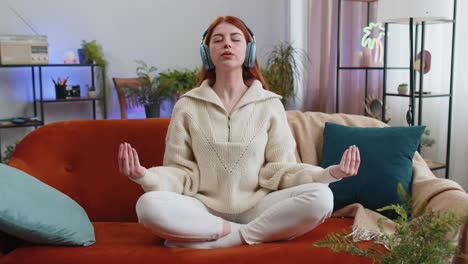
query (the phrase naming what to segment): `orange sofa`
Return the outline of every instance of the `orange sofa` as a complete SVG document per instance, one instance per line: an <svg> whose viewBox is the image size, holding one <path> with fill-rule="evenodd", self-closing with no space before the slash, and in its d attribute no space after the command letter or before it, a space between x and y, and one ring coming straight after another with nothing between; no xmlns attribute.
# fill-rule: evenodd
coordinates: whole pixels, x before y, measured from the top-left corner
<svg viewBox="0 0 468 264"><path fill-rule="evenodd" d="M16 248L0 257L0 264L45 263L51 264L58 263L76 264L81 263L205 263L263 263L267 264L280 263L373 263L370 259L335 253L326 248L311 248L312 244L331 232L339 232L353 224L353 218L331 218L314 230L296 239L289 241L209 250L199 249L167 248L163 246L163 240L157 237L138 223L135 211L136 201L143 192L142 188L119 173L117 161L118 146L122 142L128 142L137 149L143 166L148 167L162 164L165 145L165 138L169 122L168 117L146 119L66 121L49 124L33 131L20 142L9 165L25 172L68 195L85 209L95 229L96 244L86 247L54 246L21 243ZM3 240L0 236L0 248Z"/></svg>
<svg viewBox="0 0 468 264"><path fill-rule="evenodd" d="M291 241L208 250L198 249L167 248L163 246L163 240L155 236L138 223L135 211L136 201L143 192L142 188L118 172L117 155L119 143L128 142L138 150L142 165L148 167L162 164L167 129L169 122L168 118L146 119L67 121L48 124L32 132L18 145L9 165L25 172L68 195L85 209L95 229L96 244L86 247L52 246L23 243L10 252L0 257L0 264L43 263L66 263L70 264L87 263L202 263L307 263L371 263L370 259L350 256L346 254L337 254L326 248L310 248L314 242L331 232L337 232L350 227L353 220L348 218L331 218L310 233Z"/></svg>

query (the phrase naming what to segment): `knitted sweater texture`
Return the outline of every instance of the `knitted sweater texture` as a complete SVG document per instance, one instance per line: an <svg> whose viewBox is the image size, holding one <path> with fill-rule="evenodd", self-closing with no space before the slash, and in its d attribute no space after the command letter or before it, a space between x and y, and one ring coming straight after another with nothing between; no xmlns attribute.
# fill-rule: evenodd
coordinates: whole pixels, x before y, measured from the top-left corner
<svg viewBox="0 0 468 264"><path fill-rule="evenodd" d="M197 198L212 210L223 213L237 214L252 208L259 200L271 191L292 187L301 184L314 182L329 183L337 180L330 175L330 170L308 164L297 163L295 155L296 145L287 121L285 111L279 96L264 89L259 81L253 82L230 114L226 111L222 102L206 80L202 85L183 95L175 105L166 138L166 145L163 166L148 168L144 176L134 181L142 185L144 191L172 191Z"/></svg>

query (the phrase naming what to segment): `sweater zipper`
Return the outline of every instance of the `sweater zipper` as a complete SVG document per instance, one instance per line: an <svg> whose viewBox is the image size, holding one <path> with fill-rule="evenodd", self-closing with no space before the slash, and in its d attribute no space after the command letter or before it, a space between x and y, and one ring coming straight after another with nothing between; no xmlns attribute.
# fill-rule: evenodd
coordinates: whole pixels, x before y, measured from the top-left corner
<svg viewBox="0 0 468 264"><path fill-rule="evenodd" d="M232 116L228 115L228 142L230 142L231 136L231 117Z"/></svg>

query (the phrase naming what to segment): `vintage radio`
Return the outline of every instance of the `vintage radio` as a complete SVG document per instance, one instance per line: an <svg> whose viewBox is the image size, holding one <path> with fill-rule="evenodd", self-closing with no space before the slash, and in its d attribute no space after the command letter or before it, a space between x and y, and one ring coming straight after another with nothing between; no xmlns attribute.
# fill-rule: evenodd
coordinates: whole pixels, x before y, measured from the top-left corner
<svg viewBox="0 0 468 264"><path fill-rule="evenodd" d="M41 35L12 35L0 34L0 64L4 65L21 64L49 64L48 47L48 41L47 36Z"/></svg>

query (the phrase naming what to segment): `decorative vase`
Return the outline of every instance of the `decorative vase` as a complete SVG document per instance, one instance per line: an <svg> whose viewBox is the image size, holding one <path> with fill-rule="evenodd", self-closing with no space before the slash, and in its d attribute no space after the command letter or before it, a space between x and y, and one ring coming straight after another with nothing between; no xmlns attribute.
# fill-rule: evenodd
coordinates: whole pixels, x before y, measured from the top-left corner
<svg viewBox="0 0 468 264"><path fill-rule="evenodd" d="M352 66L355 67L362 67L363 53L362 51L355 51L354 54L353 58L353 62Z"/></svg>
<svg viewBox="0 0 468 264"><path fill-rule="evenodd" d="M400 94L404 95L408 94L408 85L404 85L400 84L398 87L398 94Z"/></svg>
<svg viewBox="0 0 468 264"><path fill-rule="evenodd" d="M81 48L77 50L79 62L81 64L85 64L85 57L84 52L82 48Z"/></svg>
<svg viewBox="0 0 468 264"><path fill-rule="evenodd" d="M81 49L77 49L78 58L78 62L81 64L92 64L95 62L93 61L86 60L86 56L85 56L83 48L79 48Z"/></svg>
<svg viewBox="0 0 468 264"><path fill-rule="evenodd" d="M372 59L371 50L368 48L364 48L363 51L363 58L362 56L363 67L372 67Z"/></svg>
<svg viewBox="0 0 468 264"><path fill-rule="evenodd" d="M155 103L153 104L143 106L145 107L146 118L152 118L159 117L160 115L160 105Z"/></svg>

